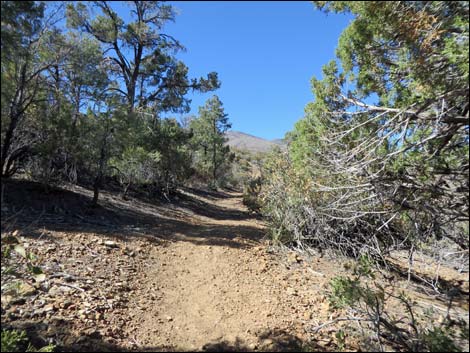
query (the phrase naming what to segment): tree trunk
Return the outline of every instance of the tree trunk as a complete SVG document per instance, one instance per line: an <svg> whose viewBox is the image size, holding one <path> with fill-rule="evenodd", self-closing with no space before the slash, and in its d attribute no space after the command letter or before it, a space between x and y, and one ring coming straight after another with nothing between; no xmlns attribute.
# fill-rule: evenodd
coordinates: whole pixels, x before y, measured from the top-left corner
<svg viewBox="0 0 470 353"><path fill-rule="evenodd" d="M23 64L21 68L21 74L18 85L16 89L15 96L10 104L9 113L9 117L10 121L7 129L1 150L0 162L1 166L1 177L7 177L11 176L10 169L9 167L13 161L11 155L10 150L15 131L20 120L23 114L22 105L23 104L27 65Z"/></svg>
<svg viewBox="0 0 470 353"><path fill-rule="evenodd" d="M122 196L120 197L124 200L126 200L128 190L129 190L131 183L131 181L130 181L125 185Z"/></svg>
<svg viewBox="0 0 470 353"><path fill-rule="evenodd" d="M97 175L93 186L94 194L92 202L92 207L96 207L98 202L99 192L100 186L101 188L102 180L106 163L106 150L107 144L108 132L106 132L103 138L100 154L99 167Z"/></svg>
<svg viewBox="0 0 470 353"><path fill-rule="evenodd" d="M99 189L101 184L102 178L101 172L98 172L98 174L94 182L93 189L94 193L92 203L92 207L96 207L98 203L99 193Z"/></svg>
<svg viewBox="0 0 470 353"><path fill-rule="evenodd" d="M216 138L217 130L216 121L214 118L213 125L213 134L214 134L212 138L213 138L213 161L213 178L214 188L216 184L216 170L217 172L216 159Z"/></svg>

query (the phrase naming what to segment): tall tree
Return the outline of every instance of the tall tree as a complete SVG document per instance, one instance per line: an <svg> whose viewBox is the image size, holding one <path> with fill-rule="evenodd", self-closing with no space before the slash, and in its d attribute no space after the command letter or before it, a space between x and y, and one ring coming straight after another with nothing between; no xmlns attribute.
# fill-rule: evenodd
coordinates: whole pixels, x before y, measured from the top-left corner
<svg viewBox="0 0 470 353"><path fill-rule="evenodd" d="M185 96L190 89L205 92L220 87L216 72L210 73L206 79L188 79L188 69L183 62L179 61L174 57L174 53L183 49L182 45L173 37L162 32L164 25L169 21L174 21L175 15L173 8L169 5L156 1L140 1L128 2L132 18L132 22L126 23L111 6L112 2L102 1L97 1L90 3L79 3L75 5L69 5L67 11L69 25L90 34L102 44L104 52L111 54L107 58L110 72L117 81L117 86L112 89L120 94L127 104L129 114L140 108L147 110L150 106L153 112L170 111L176 112L189 110L189 101ZM90 9L97 10L101 13L91 20Z"/></svg>
<svg viewBox="0 0 470 353"><path fill-rule="evenodd" d="M51 21L54 17L55 11L45 20L44 15L44 3L29 1L21 2L5 1L1 3L2 21L2 52L1 56L2 94L1 98L2 102L1 166L1 175L8 177L15 173L18 165L18 161L22 160L29 151L36 140L35 134L25 123L25 118L28 114L28 110L38 102L40 90L46 86L43 75L46 70L57 64L58 58L66 54L62 50L56 55L45 55L40 49L49 42L54 42L54 37L50 31Z"/></svg>
<svg viewBox="0 0 470 353"><path fill-rule="evenodd" d="M107 130L112 136L108 136L118 147L119 153L138 151L153 158L158 151L146 150L149 146L142 140L148 127L147 120L150 115L154 120L152 126L156 124L159 114L163 112L188 112L190 100L185 96L191 90L206 92L218 88L220 84L216 73L210 73L206 78L188 79L188 69L185 64L175 58L175 54L184 47L174 38L162 32L167 21L174 21L175 15L172 7L157 1L135 1L126 3L130 9L131 20L126 23L115 10L112 2L102 1L70 4L67 8L68 25L90 35L100 43L103 52L107 55L104 59L110 80L113 81L103 94L112 98L114 107L121 101L123 110L128 114L118 114L120 120L112 119L106 121L113 121L119 125ZM101 183L95 182L95 195ZM102 156L106 158L109 154L105 152ZM141 157L133 160L141 162ZM98 13L94 18L91 13ZM99 165L107 166L106 162ZM102 180L102 176L95 179Z"/></svg>
<svg viewBox="0 0 470 353"><path fill-rule="evenodd" d="M208 100L204 106L199 108L199 117L191 121L190 125L194 135L194 141L199 150L199 162L203 170L209 170L212 178L213 187L215 186L220 168L224 162L227 162L229 157L229 147L225 145L226 139L224 133L232 127L228 120L228 114L224 113L223 105L218 96L215 95Z"/></svg>
<svg viewBox="0 0 470 353"><path fill-rule="evenodd" d="M78 142L85 138L84 133L80 127L86 117L84 112L94 101L103 99L102 93L109 84L105 65L103 65L103 54L98 42L93 38L75 33L69 32L64 40L65 44L71 48L70 54L67 56L63 71L63 92L66 98L70 103L72 112L67 126L66 159L64 167L69 180L73 181L77 181L77 163L79 163L79 154L83 160L84 148Z"/></svg>

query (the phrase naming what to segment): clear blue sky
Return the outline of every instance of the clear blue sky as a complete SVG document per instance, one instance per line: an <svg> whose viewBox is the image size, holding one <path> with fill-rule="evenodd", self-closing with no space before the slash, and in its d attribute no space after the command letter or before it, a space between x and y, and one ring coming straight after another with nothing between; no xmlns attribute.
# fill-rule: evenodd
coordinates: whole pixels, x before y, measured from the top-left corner
<svg viewBox="0 0 470 353"><path fill-rule="evenodd" d="M220 97L232 123L232 129L269 139L282 138L303 115L305 105L313 99L310 87L310 79L314 76L321 77L321 67L335 57L335 50L339 36L352 18L348 15L325 14L315 9L310 2L297 1L267 2L238 1L216 2L177 1L169 3L179 10L175 23L167 24L165 32L177 38L188 50L177 56L189 66L190 76L195 77L203 76L212 70L218 72L222 85L220 89L214 92L192 95L192 114L197 114L199 107L214 93Z"/></svg>

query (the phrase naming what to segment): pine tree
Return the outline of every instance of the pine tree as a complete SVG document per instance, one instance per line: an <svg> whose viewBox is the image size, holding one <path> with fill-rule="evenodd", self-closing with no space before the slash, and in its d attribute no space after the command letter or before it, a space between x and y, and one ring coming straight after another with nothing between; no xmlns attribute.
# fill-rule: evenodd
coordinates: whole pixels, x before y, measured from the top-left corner
<svg viewBox="0 0 470 353"><path fill-rule="evenodd" d="M224 113L223 105L218 96L215 95L208 100L204 106L199 108L199 118L192 120L190 126L194 133L193 140L198 150L198 159L197 163L202 172L210 175L211 180L211 184L214 188L219 176L219 172L222 165L229 160L229 147L225 145L226 139L224 135L227 130L231 128L231 124L228 120L228 114Z"/></svg>

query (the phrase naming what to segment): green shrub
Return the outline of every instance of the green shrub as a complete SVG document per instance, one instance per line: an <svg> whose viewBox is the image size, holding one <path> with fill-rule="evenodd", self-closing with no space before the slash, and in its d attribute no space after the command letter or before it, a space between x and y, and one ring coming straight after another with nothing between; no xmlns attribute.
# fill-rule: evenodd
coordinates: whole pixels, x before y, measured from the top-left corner
<svg viewBox="0 0 470 353"><path fill-rule="evenodd" d="M30 343L25 331L11 330L2 330L1 335L1 352L53 352L55 349L55 345L51 344L44 346L39 349L35 347Z"/></svg>
<svg viewBox="0 0 470 353"><path fill-rule="evenodd" d="M250 211L254 212L259 213L261 209L260 194L262 185L262 181L261 177L257 177L259 178L252 179L246 184L244 188L243 199L243 203Z"/></svg>
<svg viewBox="0 0 470 353"><path fill-rule="evenodd" d="M438 327L434 327L426 333L422 335L421 339L426 348L431 352L461 352L462 350L458 347L456 345L451 337L449 332L444 328Z"/></svg>
<svg viewBox="0 0 470 353"><path fill-rule="evenodd" d="M27 346L27 342L28 340L24 331L10 330L2 330L1 335L1 352L19 352L24 351Z"/></svg>
<svg viewBox="0 0 470 353"><path fill-rule="evenodd" d="M329 296L330 305L334 308L340 309L348 306L352 306L361 300L363 294L363 290L360 285L358 279L353 279L346 277L339 276L334 278L333 278L330 284L332 292Z"/></svg>
<svg viewBox="0 0 470 353"><path fill-rule="evenodd" d="M446 320L438 325L434 325L434 321L430 316L433 312L423 313L428 317L424 320L419 320L413 309L415 303L403 293L397 295L387 291L379 284L363 281L364 277L375 278L371 264L371 260L362 255L354 269L354 274L352 278L340 276L334 277L330 283L331 291L329 295L330 306L334 309L349 309L350 312L354 312L355 318L345 318L344 320L359 320L366 323L375 334L369 337L377 337L377 342L383 350L383 342L388 341L391 345L400 347L404 350L414 352L426 351L435 352L460 352L458 333L461 332L460 339L467 341L468 325L462 321L455 326L450 320ZM393 313L387 308L386 303L389 298L397 299L404 315L398 320L394 319ZM344 344L344 333L338 333L338 345ZM392 311L397 310L396 303Z"/></svg>

